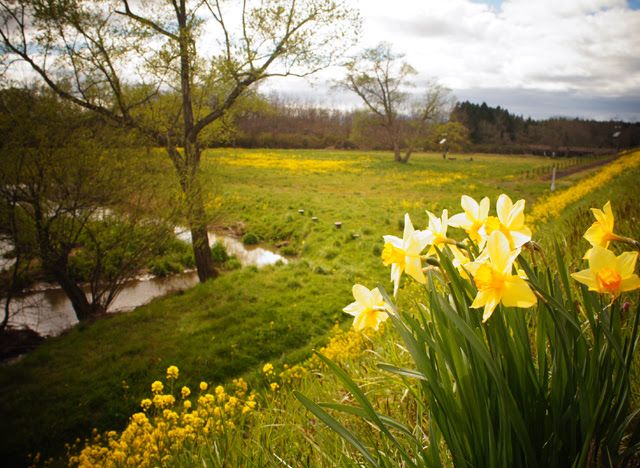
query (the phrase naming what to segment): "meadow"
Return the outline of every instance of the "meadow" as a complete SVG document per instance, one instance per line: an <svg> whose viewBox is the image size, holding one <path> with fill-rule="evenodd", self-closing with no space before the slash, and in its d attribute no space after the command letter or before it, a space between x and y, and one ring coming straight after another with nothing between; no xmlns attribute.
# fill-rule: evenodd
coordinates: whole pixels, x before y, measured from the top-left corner
<svg viewBox="0 0 640 468"><path fill-rule="evenodd" d="M85 324L49 341L18 362L0 367L1 457L11 465L23 463L27 454L41 452L44 457L62 455L65 443L89 436L91 431L122 430L143 399L148 396L150 383L164 375L170 365L180 366L180 384L196 389L200 380L216 386L241 377L257 388L265 383L264 364L270 362L278 369L301 362L336 334L335 323L345 329L351 324L341 309L352 300L350 291L353 283L389 285L388 271L381 267L382 235L401 233L404 214L409 213L417 229L426 228L426 211L459 213L461 194L494 199L506 192L513 200L526 199L528 214L547 203L534 226L534 238L548 246L555 237L564 242L575 270L585 243L580 238L591 217L587 208L612 201L621 231L639 238L640 202L636 183L640 169L635 163L589 183L609 167L587 169L558 180L554 195L550 194L548 176L522 177L523 172L550 166L551 159L531 156L459 154L446 161L438 154L416 153L408 164L395 164L388 153L288 150L255 150L215 149L204 153L201 182L209 192L206 205L216 230L256 236L262 244L285 255L290 263L260 269L248 268L223 273L222 277L132 311ZM324 459L314 451L308 432L321 433L322 429L302 424L302 406L283 390L276 399L266 389L262 398L264 411L256 416L249 439L261 447L252 463L274 463L273 452L304 465L340 463L345 447L333 434L322 435L334 448L334 458ZM364 355L358 351L344 360L362 379L369 378L373 389L387 396L387 404L402 406L380 380L372 379L374 353L395 353L367 337ZM337 398L341 385L329 376L320 387L313 376L300 377L298 387L315 398ZM161 170L168 164L163 155L153 151L147 157L159 173L166 174L166 190L176 190L170 171ZM215 453L200 453L200 446L194 452L213 464L240 463L240 459L217 459ZM174 461L188 465L193 451ZM551 198L578 190L580 197ZM276 431L274 424L288 426L288 430Z"/></svg>

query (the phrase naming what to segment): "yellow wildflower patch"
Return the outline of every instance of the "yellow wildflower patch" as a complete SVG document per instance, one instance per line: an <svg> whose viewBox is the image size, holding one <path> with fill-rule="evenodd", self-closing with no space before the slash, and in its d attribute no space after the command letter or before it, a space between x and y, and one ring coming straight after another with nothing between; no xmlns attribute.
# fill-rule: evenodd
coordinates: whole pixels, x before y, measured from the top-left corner
<svg viewBox="0 0 640 468"><path fill-rule="evenodd" d="M170 394L155 393L152 399L144 399L141 405L145 411L136 413L132 415L127 426L122 432L112 431L101 434L94 430L93 438L84 442L77 441L68 460L70 466L88 467L99 466L134 466L138 467L165 466L170 464L173 455L177 453L187 444L211 445L212 438L219 437L229 431L241 430L247 423L252 412L258 410L259 403L254 392L246 396L247 386L243 379L236 379L233 383L236 392L227 393L222 386L216 387L216 397L210 394L200 395L195 405L187 399L192 392L185 386L179 392L184 399L181 405L176 405L176 398ZM176 380L177 372L167 372L167 380ZM160 385L155 385L157 391Z"/></svg>
<svg viewBox="0 0 640 468"><path fill-rule="evenodd" d="M231 166L249 167L265 169L282 169L294 172L317 172L321 173L334 172L357 172L354 161L315 159L302 158L279 153L239 153L232 156L221 156L217 159L223 164Z"/></svg>
<svg viewBox="0 0 640 468"><path fill-rule="evenodd" d="M532 211L531 218L538 222L545 222L560 215L564 208L579 200L589 193L604 185L620 174L630 169L640 166L640 150L627 154L614 161L606 166L595 175L581 181L564 191L559 193L553 194L538 202L534 207Z"/></svg>

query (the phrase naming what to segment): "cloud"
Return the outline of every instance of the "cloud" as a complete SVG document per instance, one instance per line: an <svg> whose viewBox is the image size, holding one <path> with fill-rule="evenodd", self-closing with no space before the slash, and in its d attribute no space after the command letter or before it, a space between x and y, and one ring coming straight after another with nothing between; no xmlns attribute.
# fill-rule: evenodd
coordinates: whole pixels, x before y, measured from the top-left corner
<svg viewBox="0 0 640 468"><path fill-rule="evenodd" d="M625 0L505 0L500 8L467 0L408 0L396 2L393 8L384 0L369 0L360 4L365 21L363 43L370 47L382 39L391 42L424 77L435 77L454 89L482 88L539 89L547 91L564 91L596 96L621 96L640 93L640 64L636 54L640 47L640 11L630 9Z"/></svg>

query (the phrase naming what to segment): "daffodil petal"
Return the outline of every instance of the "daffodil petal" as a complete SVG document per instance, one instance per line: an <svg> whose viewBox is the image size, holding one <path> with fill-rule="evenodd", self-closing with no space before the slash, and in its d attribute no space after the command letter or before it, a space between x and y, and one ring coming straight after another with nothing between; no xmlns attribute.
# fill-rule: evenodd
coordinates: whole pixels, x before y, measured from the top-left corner
<svg viewBox="0 0 640 468"><path fill-rule="evenodd" d="M499 231L494 231L489 237L487 244L488 254L494 269L500 271L504 271L508 270L510 266L509 261L511 250L509 244L509 242L504 234Z"/></svg>
<svg viewBox="0 0 640 468"><path fill-rule="evenodd" d="M512 207L507 218L506 226L511 229L516 229L521 228L524 224L524 218L525 200L521 199L516 202Z"/></svg>
<svg viewBox="0 0 640 468"><path fill-rule="evenodd" d="M344 312L351 315L356 316L360 315L365 309L363 306L356 301L348 305L342 309Z"/></svg>
<svg viewBox="0 0 640 468"><path fill-rule="evenodd" d="M590 269L585 269L578 272L570 274L572 278L577 281L588 286L590 290L597 290L597 284L596 279Z"/></svg>
<svg viewBox="0 0 640 468"><path fill-rule="evenodd" d="M365 308L373 308L374 304L373 298L370 290L364 286L360 284L355 284L352 288L352 293L357 302L361 304Z"/></svg>
<svg viewBox="0 0 640 468"><path fill-rule="evenodd" d="M490 297L487 301L485 305L482 320L483 324L484 323L490 318L493 313L499 302L499 300L495 297Z"/></svg>
<svg viewBox="0 0 640 468"><path fill-rule="evenodd" d="M583 237L592 245L595 246L607 247L609 242L605 240L605 236L607 232L600 223L594 223L588 228Z"/></svg>
<svg viewBox="0 0 640 468"><path fill-rule="evenodd" d="M396 236L388 235L384 235L383 238L384 242L392 244L395 247L402 248L403 243L402 239Z"/></svg>
<svg viewBox="0 0 640 468"><path fill-rule="evenodd" d="M476 219L480 221L484 221L488 216L490 208L490 200L488 197L484 197L480 202L479 207L479 211L478 216Z"/></svg>
<svg viewBox="0 0 640 468"><path fill-rule="evenodd" d="M617 264L617 260L614 253L602 247L598 246L594 246L592 250L591 254L589 258L589 265L594 275L601 271L604 268L610 268Z"/></svg>
<svg viewBox="0 0 640 468"><path fill-rule="evenodd" d="M405 216L404 220L404 224L403 241L405 241L411 237L414 231L413 225L412 224L408 213L406 213Z"/></svg>
<svg viewBox="0 0 640 468"><path fill-rule="evenodd" d="M640 278L638 275L634 274L627 277L622 280L620 284L620 291L623 292L634 290L640 288Z"/></svg>
<svg viewBox="0 0 640 468"><path fill-rule="evenodd" d="M461 205L466 214L472 219L474 220L479 218L480 208L477 202L472 198L464 194L461 198Z"/></svg>
<svg viewBox="0 0 640 468"><path fill-rule="evenodd" d="M488 300L491 295L490 291L486 291L480 290L477 294L473 302L470 306L470 308L477 308L484 307Z"/></svg>
<svg viewBox="0 0 640 468"><path fill-rule="evenodd" d="M470 229L473 225L473 221L467 217L467 213L461 213L454 215L450 218L448 222L449 226L466 229Z"/></svg>
<svg viewBox="0 0 640 468"><path fill-rule="evenodd" d="M496 205L496 211L498 218L502 224L507 225L507 223L513 204L510 198L506 194L501 194L498 199Z"/></svg>
<svg viewBox="0 0 640 468"><path fill-rule="evenodd" d="M411 257L413 258L408 258L405 267L405 272L410 276L414 278L414 279L422 284L426 284L426 278L422 270L422 265L420 259L417 257Z"/></svg>
<svg viewBox="0 0 640 468"><path fill-rule="evenodd" d="M624 252L617 257L618 268L617 269L623 279L624 278L633 275L635 269L636 263L638 256L638 252Z"/></svg>
<svg viewBox="0 0 640 468"><path fill-rule="evenodd" d="M537 303L537 298L525 280L517 276L513 276L506 280L502 294L502 302L505 306L510 307L529 308Z"/></svg>
<svg viewBox="0 0 640 468"><path fill-rule="evenodd" d="M394 296L398 295L397 294L398 289L401 275L403 270L401 266L397 264L392 264L391 267L391 271L390 278L391 280L394 284Z"/></svg>
<svg viewBox="0 0 640 468"><path fill-rule="evenodd" d="M523 246L525 244L530 241L532 237L532 233L530 229L523 225L520 229L516 230L511 230L510 233L513 243L514 248L518 248Z"/></svg>

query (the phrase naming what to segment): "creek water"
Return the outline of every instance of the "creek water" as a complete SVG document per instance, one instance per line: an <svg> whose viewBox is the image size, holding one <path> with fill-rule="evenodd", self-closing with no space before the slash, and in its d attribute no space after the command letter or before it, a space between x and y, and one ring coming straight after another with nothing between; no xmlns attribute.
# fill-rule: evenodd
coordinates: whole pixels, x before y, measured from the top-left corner
<svg viewBox="0 0 640 468"><path fill-rule="evenodd" d="M55 336L72 327L78 323L73 307L62 290L54 284L40 283L28 292L11 301L9 326L13 328L28 327L43 336ZM114 313L128 311L145 304L158 297L195 286L198 282L197 274L194 270L164 277L155 277L151 275L145 275L128 281L120 293L109 307L108 313ZM259 268L279 262L288 263L284 257L263 248L247 248L237 239L210 233L210 243L220 242L224 245L230 255L235 255L243 266L253 265ZM176 236L187 243L191 241L189 231L182 228L176 228ZM0 304L4 307L3 299Z"/></svg>

